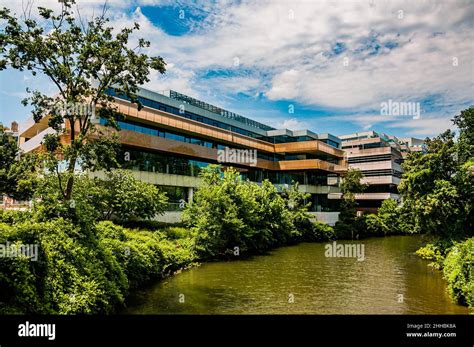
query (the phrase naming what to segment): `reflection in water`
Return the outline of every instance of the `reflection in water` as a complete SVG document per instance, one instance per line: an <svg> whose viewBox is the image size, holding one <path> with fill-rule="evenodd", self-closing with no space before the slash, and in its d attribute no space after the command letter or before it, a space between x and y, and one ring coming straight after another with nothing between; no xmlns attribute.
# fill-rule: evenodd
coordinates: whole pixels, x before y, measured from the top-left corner
<svg viewBox="0 0 474 347"><path fill-rule="evenodd" d="M355 258L325 258L325 243L306 243L277 249L266 255L238 261L209 263L166 279L150 287L135 293L130 299L124 313L139 314L351 314L467 314L469 309L452 303L446 292L446 284L439 271L432 269L413 252L421 245L419 236L396 236L356 241L365 244L365 261L359 261ZM184 303L180 303L180 294L184 294Z"/></svg>

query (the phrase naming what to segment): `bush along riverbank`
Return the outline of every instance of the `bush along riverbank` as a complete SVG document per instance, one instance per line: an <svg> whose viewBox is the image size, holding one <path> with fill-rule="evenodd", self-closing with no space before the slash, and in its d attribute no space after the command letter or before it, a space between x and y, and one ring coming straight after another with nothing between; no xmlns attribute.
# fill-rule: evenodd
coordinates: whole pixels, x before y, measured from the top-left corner
<svg viewBox="0 0 474 347"><path fill-rule="evenodd" d="M0 212L0 244L36 246L36 253L0 258L0 313L77 314L112 313L123 306L130 291L200 262L222 259L237 259L250 255L262 254L275 247L303 242L323 242L332 240L380 236L404 232L401 227L393 228L401 214L400 207L392 200L385 201L378 215L356 216L354 211L346 212L346 219L332 227L322 222L311 222L307 213L306 194L299 192L297 184L281 192L267 180L260 184L244 180L233 169L222 172L220 167L212 166L202 171L202 185L195 195L195 201L185 208L182 226L172 226L150 221L123 220L114 222L103 218L111 214L93 206L103 206L103 193L95 187L104 183L79 177L76 184L79 195L83 186L89 190L90 205L76 197L74 209L58 202L45 193L41 201L36 203L31 212ZM135 217L134 199L153 199L158 193L151 190L151 194L135 194L137 182L132 180L129 188L135 191L129 195L125 187L121 194L127 196L128 204L107 205L107 210L130 211L130 216ZM452 286L452 292L461 297L468 288L462 281L472 281L472 277L465 273L456 277L457 284ZM460 256L453 256L448 268L458 274L465 264L466 248ZM349 218L353 218L352 226L348 225Z"/></svg>
<svg viewBox="0 0 474 347"><path fill-rule="evenodd" d="M122 305L129 291L154 279L158 279L193 264L196 259L192 240L184 229L170 228L173 234L180 233L180 238L169 237L166 229L158 231L133 230L116 225L109 221L99 222L90 229L86 231L67 220L60 218L45 222L20 221L15 223L0 222L0 244L8 244L11 252L16 247L36 247L36 251L2 258L0 262L0 314L26 313L45 314L77 314L110 313Z"/></svg>
<svg viewBox="0 0 474 347"><path fill-rule="evenodd" d="M468 306L474 310L474 236L464 241L459 242L442 239L431 242L417 251L417 254L424 259L431 261L430 265L443 272L443 276L446 280L448 284L448 291L453 300L459 304Z"/></svg>

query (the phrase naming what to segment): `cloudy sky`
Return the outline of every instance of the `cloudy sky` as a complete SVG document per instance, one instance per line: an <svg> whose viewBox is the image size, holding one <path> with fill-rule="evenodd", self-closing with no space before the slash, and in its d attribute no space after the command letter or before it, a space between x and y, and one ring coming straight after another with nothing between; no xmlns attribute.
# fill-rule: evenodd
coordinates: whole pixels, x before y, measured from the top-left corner
<svg viewBox="0 0 474 347"><path fill-rule="evenodd" d="M150 83L146 87L153 90L173 89L278 128L301 129L308 128L319 133L329 132L338 135L370 129L400 136L430 137L451 127L450 119L461 110L474 104L474 1L449 1L333 1L238 1L194 2L139 0L109 1L109 14L114 29L140 22L141 28L139 35L151 41L150 54L163 56L167 63L166 75L152 74ZM28 115L28 109L19 104L27 87L53 93L55 89L47 80L16 71L0 71L0 120L7 124L14 120L23 121ZM409 102L421 105L421 114L418 120L411 115L381 114L381 105L390 100L395 103ZM77 0L81 14L89 17L98 12L103 1ZM0 0L0 4L21 13L22 0ZM57 8L58 0L38 1L34 4Z"/></svg>

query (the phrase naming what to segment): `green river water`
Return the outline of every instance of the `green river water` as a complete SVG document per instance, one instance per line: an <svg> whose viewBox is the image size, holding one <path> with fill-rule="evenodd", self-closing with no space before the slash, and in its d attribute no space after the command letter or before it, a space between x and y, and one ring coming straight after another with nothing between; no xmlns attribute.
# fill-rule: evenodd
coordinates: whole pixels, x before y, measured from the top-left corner
<svg viewBox="0 0 474 347"><path fill-rule="evenodd" d="M207 263L172 276L135 292L129 299L123 313L134 314L468 314L469 310L465 307L452 303L446 291L446 284L440 272L427 266L428 262L421 259L414 253L421 243L420 236L393 236L382 238L374 238L352 242L364 244L365 260L359 261L355 258L333 258L325 256L325 243L306 243L275 249L268 254L235 261ZM351 241L342 241L337 244L351 243Z"/></svg>

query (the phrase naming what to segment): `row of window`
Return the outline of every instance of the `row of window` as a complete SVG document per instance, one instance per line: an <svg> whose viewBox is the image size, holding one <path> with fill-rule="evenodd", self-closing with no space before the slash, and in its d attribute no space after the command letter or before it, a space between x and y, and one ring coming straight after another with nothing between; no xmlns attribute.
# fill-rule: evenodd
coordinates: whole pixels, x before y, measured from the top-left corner
<svg viewBox="0 0 474 347"><path fill-rule="evenodd" d="M173 140L197 145L205 147L224 150L227 146L216 142L180 134L172 132L151 125L147 125L132 121L117 121L117 123L122 130L127 130L141 133L153 136L157 136ZM318 159L324 160L332 163L337 164L337 159L326 155L302 154L289 154L285 155L276 153L271 154L257 151L257 156L258 158L270 161L291 160ZM106 125L107 121L101 117L100 122L101 125Z"/></svg>
<svg viewBox="0 0 474 347"><path fill-rule="evenodd" d="M275 129L268 126L250 119L218 107L177 92L170 90L170 98L182 101L184 102L203 109L223 116L227 118L235 120L244 124L264 130L273 130Z"/></svg>
<svg viewBox="0 0 474 347"><path fill-rule="evenodd" d="M384 176L394 176L400 178L402 177L402 173L396 170L390 169L382 169L380 170L370 170L366 171L362 170L361 172L365 177Z"/></svg>
<svg viewBox="0 0 474 347"><path fill-rule="evenodd" d="M271 138L252 132L236 127L230 125L216 120L189 112L184 109L181 109L139 96L138 99L142 105L159 110L177 115L183 117L206 124L214 126L250 137L268 142L273 143ZM129 101L131 100L125 95L117 92L113 89L108 89L107 93L112 96Z"/></svg>
<svg viewBox="0 0 474 347"><path fill-rule="evenodd" d="M138 171L142 171L182 175L197 177L202 169L212 163L194 160L176 156L170 156L160 153L143 151L131 148L123 148L122 153L119 157L119 162L123 168ZM291 184L295 182L308 185L328 185L328 176L323 172L309 172L305 171L297 172L290 172L270 171L254 168L247 168L243 169L238 169L242 177L256 182L262 182L265 178L276 184Z"/></svg>
<svg viewBox="0 0 474 347"><path fill-rule="evenodd" d="M190 119L198 122L217 127L260 140L271 143L280 143L304 141L310 141L314 139L308 136L293 137L283 136L277 136L271 137L265 136L246 130L200 115L189 112L184 109L181 109L139 96L138 99L142 105ZM125 96L127 95L117 93L114 89L108 89L107 93L112 96L129 101L131 100ZM326 143L332 146L338 148L338 144L328 139ZM256 124L261 124L257 122L253 122ZM268 127L270 129L274 129L269 127Z"/></svg>
<svg viewBox="0 0 474 347"><path fill-rule="evenodd" d="M188 143L210 148L219 149L224 150L227 146L216 142L183 135L168 131L163 129L148 125L146 125L131 121L117 121L117 123L122 130L127 130L141 133L153 136L158 136L164 138L170 139L176 141ZM257 151L257 157L261 159L272 161L283 160L285 156L277 154L268 154ZM104 119L100 119L100 124L105 125L107 121Z"/></svg>
<svg viewBox="0 0 474 347"><path fill-rule="evenodd" d="M392 161L393 157L391 154L384 154L382 155L376 155L368 156L356 157L348 158L348 164L359 163L377 162L382 161ZM403 162L403 158L397 158L393 160L395 163L400 164Z"/></svg>

